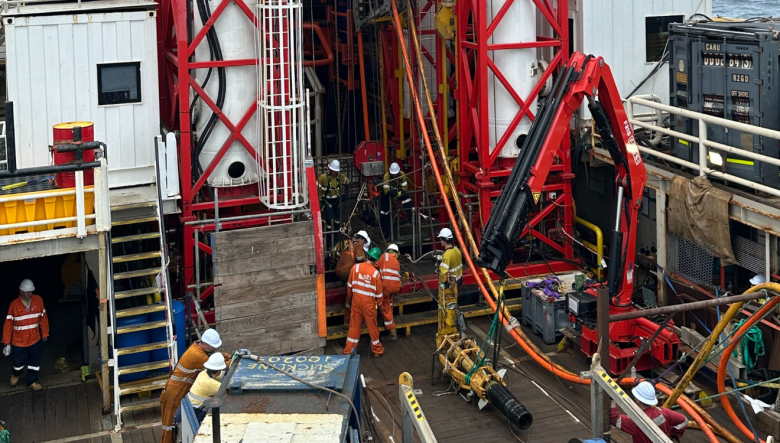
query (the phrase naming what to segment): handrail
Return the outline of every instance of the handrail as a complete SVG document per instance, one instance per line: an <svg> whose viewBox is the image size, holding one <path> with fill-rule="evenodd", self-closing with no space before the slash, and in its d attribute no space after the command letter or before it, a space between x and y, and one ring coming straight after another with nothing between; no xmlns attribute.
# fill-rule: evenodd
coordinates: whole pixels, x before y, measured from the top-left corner
<svg viewBox="0 0 780 443"><path fill-rule="evenodd" d="M780 131L763 128L722 118L683 109L663 104L637 97L631 97L625 102L630 124L685 140L699 145L699 164L690 162L641 145L639 147L640 152L651 155L669 162L698 171L700 176L710 176L722 179L763 192L776 196L780 196L780 190L730 174L711 169L708 165L709 149L726 152L773 165L780 166L780 159L774 158L732 146L708 140L707 135L708 125L715 125L755 135L771 138L780 141ZM644 121L634 118L634 104L660 111L696 120L699 126L699 136L694 136L669 129Z"/></svg>
<svg viewBox="0 0 780 443"><path fill-rule="evenodd" d="M603 257L603 253L604 243L602 230L598 226L579 217L575 218L576 223L594 232L597 240L596 245L582 239L579 240L583 245L598 255L600 261ZM601 267L597 267L596 272L599 281L601 281L603 271Z"/></svg>
<svg viewBox="0 0 780 443"><path fill-rule="evenodd" d="M94 176L94 185L88 187L84 185L84 171L78 169L74 174L76 183L74 188L59 189L44 191L35 191L4 196L0 196L0 205L13 202L74 196L75 211L69 216L0 224L0 231L10 230L14 231L26 228L48 225L58 225L75 222L75 232L68 232L68 234L75 233L76 237L83 238L89 234L110 230L110 216L107 216L106 211L110 211L108 200L107 164L104 157L95 162L97 166L92 169ZM28 241L63 237L63 231L58 229L50 229L36 232L36 237L27 239ZM16 241L8 239L18 236L20 242L28 232L20 233L14 233L0 236L3 242ZM92 208L86 208L85 199L86 194L94 194ZM94 221L94 229L87 230L87 224L90 220Z"/></svg>
<svg viewBox="0 0 780 443"><path fill-rule="evenodd" d="M5 160L0 160L0 165L6 165L8 164L8 155L6 139L6 122L2 121L0 124L0 140L2 140L2 149L5 154L4 156ZM7 169L7 166L4 168L0 169Z"/></svg>

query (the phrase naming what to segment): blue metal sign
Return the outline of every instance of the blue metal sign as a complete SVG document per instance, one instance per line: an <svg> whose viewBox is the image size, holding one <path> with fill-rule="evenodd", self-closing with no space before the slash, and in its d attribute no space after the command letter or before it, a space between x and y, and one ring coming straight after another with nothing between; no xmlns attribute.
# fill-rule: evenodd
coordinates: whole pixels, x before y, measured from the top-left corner
<svg viewBox="0 0 780 443"><path fill-rule="evenodd" d="M349 356L317 355L313 356L262 356L256 361L247 358L241 360L228 385L228 391L232 394L239 393L244 390L257 391L286 391L317 390L304 384L273 368L275 367L285 371L305 381L339 391L343 389L347 370L349 363Z"/></svg>

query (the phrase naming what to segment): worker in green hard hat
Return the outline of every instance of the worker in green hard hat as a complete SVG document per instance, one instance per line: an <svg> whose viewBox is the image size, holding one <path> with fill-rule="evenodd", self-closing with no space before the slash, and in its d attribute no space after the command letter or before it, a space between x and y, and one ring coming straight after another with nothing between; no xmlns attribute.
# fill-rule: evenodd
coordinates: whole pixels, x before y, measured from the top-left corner
<svg viewBox="0 0 780 443"><path fill-rule="evenodd" d="M355 265L350 272L347 285L347 292L345 307L351 311L351 320L347 339L343 354L349 355L359 342L364 320L371 339L371 351L376 358L380 357L384 353L379 334L377 323L377 306L381 304L383 294L382 281L379 270L375 266L376 261L381 258L381 249L374 247L367 250L367 261Z"/></svg>

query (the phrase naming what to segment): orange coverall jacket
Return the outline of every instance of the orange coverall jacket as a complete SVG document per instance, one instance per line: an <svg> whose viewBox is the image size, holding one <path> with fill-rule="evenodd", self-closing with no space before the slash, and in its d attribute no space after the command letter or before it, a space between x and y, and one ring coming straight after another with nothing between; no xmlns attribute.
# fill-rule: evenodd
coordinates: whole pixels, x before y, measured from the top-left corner
<svg viewBox="0 0 780 443"><path fill-rule="evenodd" d="M49 336L49 326L48 319L42 298L33 293L29 308L25 307L22 301L21 295L10 304L7 316L4 325L2 342L8 344L19 347L28 347Z"/></svg>
<svg viewBox="0 0 780 443"><path fill-rule="evenodd" d="M385 296L397 294L400 290L401 286L400 271L400 265L395 255L387 252L385 252L381 257L379 261L379 268L382 279L383 292Z"/></svg>

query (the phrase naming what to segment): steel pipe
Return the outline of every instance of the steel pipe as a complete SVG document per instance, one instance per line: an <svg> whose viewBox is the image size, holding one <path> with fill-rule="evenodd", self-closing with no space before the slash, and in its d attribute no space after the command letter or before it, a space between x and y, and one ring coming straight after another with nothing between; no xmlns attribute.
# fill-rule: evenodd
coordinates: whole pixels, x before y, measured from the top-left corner
<svg viewBox="0 0 780 443"><path fill-rule="evenodd" d="M733 175L720 172L707 168L706 175L726 180L763 192L777 196L780 196L780 190L753 182ZM687 167L698 171L700 168L698 164L692 163L658 151L642 146L638 146L639 150L644 154L649 154L661 159Z"/></svg>
<svg viewBox="0 0 780 443"><path fill-rule="evenodd" d="M629 122L633 125L652 130L669 136L674 137L688 141L692 143L697 143L709 148L711 148L760 161L770 164L780 166L780 159L770 157L734 147L706 139L706 137L701 138L677 131L661 127L635 119L630 119ZM706 162L706 154L705 159Z"/></svg>
<svg viewBox="0 0 780 443"><path fill-rule="evenodd" d="M701 301L649 309L632 311L630 312L612 315L609 318L610 322L616 322L634 319L643 317L688 311L690 310L718 306L735 303L740 303L761 298L766 297L766 294L762 292L755 292L744 294Z"/></svg>
<svg viewBox="0 0 780 443"><path fill-rule="evenodd" d="M636 104L693 119L702 120L708 123L717 125L740 131L780 140L780 131L773 130L754 126L722 118L699 113L646 100L640 98L632 97L629 101Z"/></svg>

